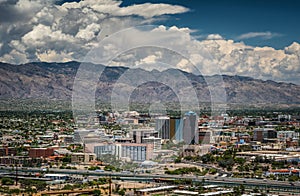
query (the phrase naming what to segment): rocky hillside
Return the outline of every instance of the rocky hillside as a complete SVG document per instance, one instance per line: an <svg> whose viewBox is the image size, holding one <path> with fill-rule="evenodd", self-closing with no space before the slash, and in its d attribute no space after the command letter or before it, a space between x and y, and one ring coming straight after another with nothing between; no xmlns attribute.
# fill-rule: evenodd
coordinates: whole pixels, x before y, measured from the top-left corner
<svg viewBox="0 0 300 196"><path fill-rule="evenodd" d="M100 70L104 70L98 82L96 94L97 99L108 102L115 97L122 99L129 99L133 102L170 101L175 102L184 97L184 100L188 100L195 90L197 98L200 102L210 102L210 87L215 88L221 86L227 92L217 96L225 96L228 103L241 103L245 104L252 103L285 103L289 104L296 103L300 103L300 85L259 80L247 77L222 75L223 83L219 81L220 76L200 76L174 69L165 70L161 72L156 70L151 71L147 71L140 69L130 69L123 67L105 67L101 65L96 66ZM80 63L76 62L69 62L67 63L30 63L22 65L15 65L0 63L0 72L1 76L0 83L0 99L22 99L71 100L72 95L73 83Z"/></svg>

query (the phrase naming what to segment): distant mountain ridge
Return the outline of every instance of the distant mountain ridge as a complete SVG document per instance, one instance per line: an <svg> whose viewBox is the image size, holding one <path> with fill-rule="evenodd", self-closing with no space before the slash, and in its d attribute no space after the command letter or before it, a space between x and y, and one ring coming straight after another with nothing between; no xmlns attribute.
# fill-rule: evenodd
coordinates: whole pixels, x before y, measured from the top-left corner
<svg viewBox="0 0 300 196"><path fill-rule="evenodd" d="M150 102L156 100L178 102L178 96L184 96L184 88L195 89L199 102L207 102L210 98L210 92L206 80L212 81L221 76L200 76L174 69L169 69L161 72L156 70L148 71L141 69L131 69L124 67L105 67L102 65L97 65L104 70L99 80L96 93L96 98L106 102L110 101L113 89L117 87L125 92L131 92L130 99L133 102ZM0 83L0 99L32 99L61 100L71 100L72 96L73 83L80 64L79 62L58 63L47 63L40 62L36 63L30 63L22 65L16 65L0 63L0 72L1 76ZM228 103L242 103L246 104L261 103L275 103L300 104L300 86L295 84L260 80L248 77L222 75L223 80L223 84L217 83L212 85L222 85L226 92L226 98ZM161 77L172 81L176 87L183 90L181 95L176 94L171 88L164 84L151 80L151 79ZM178 80L178 74L183 76L190 81L191 86L186 87L182 85L182 81ZM132 85L140 78L151 81L136 87ZM125 74L127 78L121 78Z"/></svg>

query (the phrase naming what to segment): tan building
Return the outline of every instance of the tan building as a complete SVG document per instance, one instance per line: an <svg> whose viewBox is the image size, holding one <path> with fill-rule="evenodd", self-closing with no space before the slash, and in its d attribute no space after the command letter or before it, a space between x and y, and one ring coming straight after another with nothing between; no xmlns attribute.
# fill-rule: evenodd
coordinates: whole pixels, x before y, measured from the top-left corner
<svg viewBox="0 0 300 196"><path fill-rule="evenodd" d="M92 161L95 161L96 159L96 154L94 153L72 153L71 156L71 162L74 163L88 163Z"/></svg>
<svg viewBox="0 0 300 196"><path fill-rule="evenodd" d="M210 151L211 146L209 145L185 145L183 148L183 150L182 155L185 156L200 156L206 154Z"/></svg>

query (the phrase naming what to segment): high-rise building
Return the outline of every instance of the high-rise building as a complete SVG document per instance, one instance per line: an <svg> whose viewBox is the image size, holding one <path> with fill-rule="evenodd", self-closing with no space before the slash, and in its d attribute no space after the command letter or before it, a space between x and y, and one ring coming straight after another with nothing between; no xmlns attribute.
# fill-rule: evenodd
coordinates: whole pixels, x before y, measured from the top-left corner
<svg viewBox="0 0 300 196"><path fill-rule="evenodd" d="M170 118L166 116L161 116L163 117L157 117L155 120L155 130L158 131L158 136L162 139L171 139L170 136Z"/></svg>
<svg viewBox="0 0 300 196"><path fill-rule="evenodd" d="M173 140L179 141L183 141L183 134L182 130L183 131L182 127L183 127L182 119L178 117L171 117L170 120L170 139Z"/></svg>
<svg viewBox="0 0 300 196"><path fill-rule="evenodd" d="M183 139L185 143L185 144L189 145L190 144L198 144L199 142L198 124L198 119L197 114L191 111L185 113L183 120Z"/></svg>

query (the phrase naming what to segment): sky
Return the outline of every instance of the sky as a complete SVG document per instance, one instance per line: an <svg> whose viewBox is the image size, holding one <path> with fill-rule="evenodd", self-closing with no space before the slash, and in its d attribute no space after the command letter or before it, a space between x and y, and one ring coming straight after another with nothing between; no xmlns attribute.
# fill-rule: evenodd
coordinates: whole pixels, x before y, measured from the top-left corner
<svg viewBox="0 0 300 196"><path fill-rule="evenodd" d="M128 1L124 1L121 5L126 6L136 3L143 3L147 2L158 3L167 3L181 5L190 9L189 11L175 16L176 20L172 19L164 22L168 26L188 27L198 31L197 35L210 34L219 34L228 39L232 39L238 41L242 41L253 46L270 46L278 49L282 49L296 41L296 42L300 42L300 26L298 25L300 21L300 1L294 0L289 0L285 1L281 0L212 0L208 1L194 0L188 0L184 1L180 0L155 0L151 1L139 0L132 0Z"/></svg>
<svg viewBox="0 0 300 196"><path fill-rule="evenodd" d="M129 47L144 44L143 49L132 49L128 51L123 51L111 61L114 66L125 66L129 64L139 67L147 65L153 65L155 69L162 70L166 68L168 63L173 67L195 73L195 66L203 74L211 75L216 73L247 76L265 80L272 80L300 84L300 11L300 2L296 0L212 0L208 1L192 0L125 0L121 1L109 0L47 0L0 0L0 61L5 63L20 64L39 61L51 62L84 61L92 61L89 54L93 49L101 47L100 51L109 56L116 55L121 43L126 43ZM184 54L185 59L177 55L175 59L168 51L153 47L149 48L146 44L169 48L178 53ZM136 26L155 25L154 29L147 31ZM124 29L132 28L126 33Z"/></svg>

